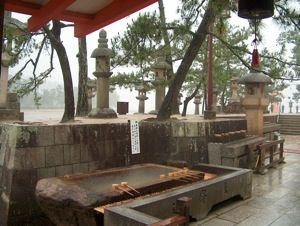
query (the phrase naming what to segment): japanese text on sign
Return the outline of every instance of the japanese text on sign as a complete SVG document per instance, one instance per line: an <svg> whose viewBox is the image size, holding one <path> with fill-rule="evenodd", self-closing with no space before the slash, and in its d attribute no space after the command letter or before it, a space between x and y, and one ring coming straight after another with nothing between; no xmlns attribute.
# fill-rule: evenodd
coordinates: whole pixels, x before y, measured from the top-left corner
<svg viewBox="0 0 300 226"><path fill-rule="evenodd" d="M139 154L140 152L140 145L139 130L139 126L138 121L134 120L130 120L130 124L131 138L131 153L134 154Z"/></svg>

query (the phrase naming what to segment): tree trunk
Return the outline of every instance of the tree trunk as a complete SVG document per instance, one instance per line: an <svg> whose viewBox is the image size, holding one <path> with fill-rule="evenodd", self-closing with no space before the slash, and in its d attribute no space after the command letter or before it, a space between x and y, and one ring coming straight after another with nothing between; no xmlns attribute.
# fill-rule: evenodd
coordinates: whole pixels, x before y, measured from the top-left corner
<svg viewBox="0 0 300 226"><path fill-rule="evenodd" d="M79 69L78 88L78 95L76 111L76 116L86 116L88 113L88 106L87 85L88 71L87 56L87 52L86 37L81 37L83 38L78 38L78 45L79 49L78 58Z"/></svg>
<svg viewBox="0 0 300 226"><path fill-rule="evenodd" d="M159 5L159 10L160 14L159 15L161 23L161 29L162 35L165 45L164 45L166 61L171 67L170 74L168 77L168 80L172 79L174 77L173 62L172 57L171 44L169 36L167 30L166 24L166 20L164 6L163 0L160 0L158 1ZM173 114L179 114L179 106L178 101L176 101L171 105L173 106L172 113Z"/></svg>
<svg viewBox="0 0 300 226"><path fill-rule="evenodd" d="M157 118L159 120L166 120L170 118L174 104L177 100L180 90L185 79L189 69L195 58L196 57L201 46L204 41L208 31L208 26L214 22L216 15L219 15L224 8L228 5L229 1L210 0L202 20L197 30L194 34L189 46L177 71L173 81L171 84L167 94L158 113Z"/></svg>
<svg viewBox="0 0 300 226"><path fill-rule="evenodd" d="M44 29L49 39L51 44L55 50L57 54L60 64L63 76L64 86L65 107L63 116L61 120L61 122L65 122L74 120L74 116L75 110L73 88L70 66L66 51L61 41L60 37L61 29L62 25L60 21L54 20L53 21L53 26L51 30L49 30L47 26L44 26Z"/></svg>
<svg viewBox="0 0 300 226"><path fill-rule="evenodd" d="M184 103L182 114L182 116L186 116L187 107L190 100L191 100L195 97L198 92L199 88L200 88L202 83L200 82L199 82L192 94L188 97L185 98Z"/></svg>

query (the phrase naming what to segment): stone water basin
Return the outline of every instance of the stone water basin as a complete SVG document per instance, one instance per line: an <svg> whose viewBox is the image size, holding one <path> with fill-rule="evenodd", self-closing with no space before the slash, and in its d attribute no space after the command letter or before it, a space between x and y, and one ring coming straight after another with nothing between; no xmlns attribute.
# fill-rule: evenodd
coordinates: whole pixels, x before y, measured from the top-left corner
<svg viewBox="0 0 300 226"><path fill-rule="evenodd" d="M104 211L97 211L97 207L108 205L115 203L120 203L125 200L134 200L147 195L152 194L152 196L165 193L165 191L173 191L177 189L184 188L207 181L211 181L221 176L229 174L231 170L212 170L204 172L199 167L189 171L190 176L178 175L174 177L168 175L183 169L168 166L153 164L141 164L126 167L97 171L90 173L60 177L47 178L39 181L36 188L36 196L39 204L43 210L56 225L104 225ZM115 187L112 185L119 184L126 181L131 188ZM162 198L161 202L165 202Z"/></svg>

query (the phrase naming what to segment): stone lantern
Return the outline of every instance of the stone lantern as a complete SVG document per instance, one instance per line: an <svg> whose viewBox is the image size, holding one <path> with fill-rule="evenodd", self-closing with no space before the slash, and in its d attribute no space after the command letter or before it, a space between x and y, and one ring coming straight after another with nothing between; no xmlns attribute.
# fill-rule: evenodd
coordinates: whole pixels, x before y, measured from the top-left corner
<svg viewBox="0 0 300 226"><path fill-rule="evenodd" d="M93 74L97 79L97 95L96 93L97 101L97 106L89 113L89 117L98 118L116 118L117 116L116 112L112 109L109 108L109 77L113 74L110 71L110 59L112 55L112 50L108 48L107 39L107 35L106 31L102 29L99 34L98 44L99 43L98 47L92 52L91 57L96 59L96 70Z"/></svg>
<svg viewBox="0 0 300 226"><path fill-rule="evenodd" d="M243 113L243 109L241 104L240 102L240 98L238 94L239 84L238 85L239 78L237 77L232 77L231 81L230 79L231 97L229 98L228 105L224 108L225 113L238 114Z"/></svg>
<svg viewBox="0 0 300 226"><path fill-rule="evenodd" d="M156 61L152 66L152 70L154 71L155 75L155 83L154 81L155 89L155 110L151 111L150 114L157 114L165 97L165 89L167 77L167 70L171 69L171 66L166 62L164 57L158 57Z"/></svg>
<svg viewBox="0 0 300 226"><path fill-rule="evenodd" d="M255 135L263 137L263 128L264 122L263 120L264 116L264 112L267 107L269 103L268 99L265 96L265 85L272 82L269 76L262 73L251 70L250 73L242 77L238 82L245 85L245 96L243 100L242 99L242 104L245 110L246 117L247 123L247 132L252 135Z"/></svg>
<svg viewBox="0 0 300 226"><path fill-rule="evenodd" d="M240 101L240 97L238 95L239 83L238 85L239 78L237 77L233 77L230 81L231 92L231 96L229 100L229 103L239 103Z"/></svg>
<svg viewBox="0 0 300 226"><path fill-rule="evenodd" d="M203 97L199 94L196 94L194 98L195 109L195 113L193 114L198 115L199 115L199 111L200 113L199 109L201 102L201 97Z"/></svg>
<svg viewBox="0 0 300 226"><path fill-rule="evenodd" d="M136 88L138 91L138 96L135 98L139 100L139 104L138 113L143 114L144 114L145 110L145 100L149 99L148 98L146 95L146 91L147 91L145 87L143 86L145 85L141 85Z"/></svg>

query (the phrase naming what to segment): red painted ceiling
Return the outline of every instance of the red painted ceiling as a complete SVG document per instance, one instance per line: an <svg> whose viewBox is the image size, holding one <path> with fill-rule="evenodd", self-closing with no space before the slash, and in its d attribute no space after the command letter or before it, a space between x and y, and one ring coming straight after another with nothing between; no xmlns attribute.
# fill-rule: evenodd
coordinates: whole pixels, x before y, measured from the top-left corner
<svg viewBox="0 0 300 226"><path fill-rule="evenodd" d="M5 10L32 15L28 20L28 29L33 32L36 31L53 19L56 19L75 23L75 36L78 37L86 35L135 12L158 1L156 0L4 0L4 4Z"/></svg>

